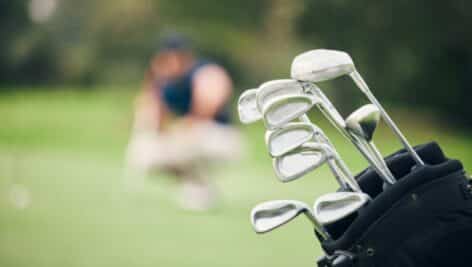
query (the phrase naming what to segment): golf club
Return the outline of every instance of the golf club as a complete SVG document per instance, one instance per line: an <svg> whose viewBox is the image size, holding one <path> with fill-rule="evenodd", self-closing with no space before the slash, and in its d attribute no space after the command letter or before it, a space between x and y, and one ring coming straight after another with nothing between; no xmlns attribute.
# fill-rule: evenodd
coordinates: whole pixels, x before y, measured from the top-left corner
<svg viewBox="0 0 472 267"><path fill-rule="evenodd" d="M307 173L317 168L329 160L334 160L337 166L343 174L348 177L352 177L352 179L346 179L345 181L353 191L362 191L353 177L349 175L350 173L346 165L345 164L329 145L322 143L309 142L288 153L273 159L273 166L276 174L280 181L285 182L292 181L301 177Z"/></svg>
<svg viewBox="0 0 472 267"><path fill-rule="evenodd" d="M314 216L318 222L322 225L327 225L340 220L354 213L358 212L358 210L369 202L370 198L367 194L359 192L335 192L323 195L316 199L313 209Z"/></svg>
<svg viewBox="0 0 472 267"><path fill-rule="evenodd" d="M263 116L265 125L267 129L273 130L281 127L285 124L299 117L309 111L314 104L319 100L309 96L305 95L295 94L290 94L292 95L277 96L264 106L261 112Z"/></svg>
<svg viewBox="0 0 472 267"><path fill-rule="evenodd" d="M278 178L283 182L288 182L299 178L309 172L317 168L325 163L333 154L328 154L326 150L320 147L318 149L314 149L310 147L308 147L304 144L295 150L281 156L273 159L274 170Z"/></svg>
<svg viewBox="0 0 472 267"><path fill-rule="evenodd" d="M331 148L333 152L339 160L337 161L333 159L328 160L328 165L339 184L342 190L355 191L360 191L360 187L349 169L336 150L335 147L323 131L318 126L311 122L311 121L306 114L300 117L300 119L303 122L310 124L314 130L313 141L326 144ZM341 167L336 164L341 164Z"/></svg>
<svg viewBox="0 0 472 267"><path fill-rule="evenodd" d="M291 70L291 77L300 81L319 82L333 79L343 75L349 75L359 88L373 104L377 106L383 118L418 165L424 165L424 163L413 148L411 146L399 129L372 93L366 83L356 69L352 59L347 53L341 51L321 49L317 49L303 53L297 56L292 63Z"/></svg>
<svg viewBox="0 0 472 267"><path fill-rule="evenodd" d="M248 89L240 95L238 102L238 110L240 121L245 124L247 124L255 122L261 119L262 119L262 115L259 111L256 100L257 94L257 89Z"/></svg>
<svg viewBox="0 0 472 267"><path fill-rule="evenodd" d="M307 88L305 90L317 96L321 100L321 104L317 106L321 111L328 119L336 129L342 133L342 135L352 142L378 174L384 180L388 179L389 171L384 169L385 164L383 158L374 152L370 151L370 150L366 143L361 141L358 137L350 133L346 128L346 124L343 118L334 106L326 96L316 84L309 82L302 82L301 85L302 87Z"/></svg>
<svg viewBox="0 0 472 267"><path fill-rule="evenodd" d="M270 129L280 127L284 124L297 118L309 111L313 105L316 105L330 122L355 145L377 172L381 176L389 175L383 171L382 164L378 162L383 160L382 158L378 159L376 154L371 154L368 147L345 130L345 122L343 118L329 100L314 83L301 83L295 80L288 79L270 81L263 84L259 87L257 95L257 105L263 115L266 127Z"/></svg>
<svg viewBox="0 0 472 267"><path fill-rule="evenodd" d="M379 151L376 147L373 141L373 135L376 129L380 119L380 113L378 109L374 104L368 104L361 107L348 116L346 120L346 129L354 135L358 137L361 141L366 143L369 148L371 152L377 154L377 158L383 158ZM390 171L386 163L383 160L379 162L383 165L383 169L388 175L384 177L387 184L394 184L396 180L393 175Z"/></svg>
<svg viewBox="0 0 472 267"><path fill-rule="evenodd" d="M292 122L285 125L281 128L274 131L266 131L266 143L268 147L269 153L272 157L279 157L299 147L305 143L311 141L315 141L329 145L334 148L322 131L312 123L306 122ZM349 179L355 182L354 178L350 172L344 173L337 167L335 161L332 159L328 159L328 164L336 179L342 188L346 190L355 190L355 188L350 188L349 184L345 181ZM302 116L306 118L306 115Z"/></svg>
<svg viewBox="0 0 472 267"><path fill-rule="evenodd" d="M295 95L305 95L305 93L301 87L296 85L292 79L280 79L268 81L260 85L258 89L257 94L256 100L259 110L264 110L264 107L273 99L280 96Z"/></svg>
<svg viewBox="0 0 472 267"><path fill-rule="evenodd" d="M272 157L278 157L291 151L302 145L302 144L312 140L315 134L315 130L313 126L309 123L299 122L289 122L280 128L273 131L268 130L267 133L266 142L268 147L269 153Z"/></svg>
<svg viewBox="0 0 472 267"><path fill-rule="evenodd" d="M301 201L291 200L274 200L261 203L254 207L251 212L250 221L256 233L266 233L287 223L302 213L304 213L314 226L315 230L319 233L321 237L325 240L329 239L329 235L315 218L309 206Z"/></svg>
<svg viewBox="0 0 472 267"><path fill-rule="evenodd" d="M265 83L261 86L261 90L257 89L250 89L246 91L240 96L238 106L241 122L249 123L260 119L260 113L257 108L255 99L260 99L258 106L263 106L264 103L273 96L278 97L285 95L289 96L294 93L303 94L303 89L295 80L278 80ZM296 129L302 127L299 131L294 132L281 129L273 131L266 131L265 139L268 146L270 154L274 157L285 153L293 149L310 140L315 134L317 138L323 139L322 141L334 148L322 131L318 128L314 129L314 125L306 125L302 126L300 122L298 125L289 126L284 128ZM344 166L341 170L333 160L329 160L329 166L336 179L343 189L350 190L357 190L358 186L354 178L343 162ZM306 115L302 115L310 123ZM349 184L355 184L355 186L349 186ZM342 170L347 170L346 174ZM278 142L272 140L280 140Z"/></svg>

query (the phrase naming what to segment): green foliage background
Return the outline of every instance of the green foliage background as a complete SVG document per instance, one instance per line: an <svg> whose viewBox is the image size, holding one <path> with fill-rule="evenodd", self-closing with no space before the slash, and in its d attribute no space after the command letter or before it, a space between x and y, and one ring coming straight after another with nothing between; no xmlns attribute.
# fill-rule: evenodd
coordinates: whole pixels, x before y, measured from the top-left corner
<svg viewBox="0 0 472 267"><path fill-rule="evenodd" d="M393 1L295 0L226 1L210 0L195 1L145 0L85 1L57 0L58 8L45 23L33 23L28 15L29 0L0 2L0 83L37 85L54 84L74 84L89 85L106 83L123 84L138 84L150 58L155 51L162 32L174 30L190 35L201 54L224 64L232 73L238 90L255 86L266 80L287 77L292 57L305 50L324 47L348 51L353 57L359 69L380 99L393 104L425 110L461 127L470 128L472 113L467 104L471 96L472 51L470 2L461 0L443 1ZM347 113L362 99L350 83L344 82L334 86L333 94Z"/></svg>

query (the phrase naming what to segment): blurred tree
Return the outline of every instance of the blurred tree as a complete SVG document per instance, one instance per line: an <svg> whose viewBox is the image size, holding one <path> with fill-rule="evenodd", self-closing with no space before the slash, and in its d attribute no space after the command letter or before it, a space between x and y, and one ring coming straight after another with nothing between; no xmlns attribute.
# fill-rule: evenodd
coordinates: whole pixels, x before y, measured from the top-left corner
<svg viewBox="0 0 472 267"><path fill-rule="evenodd" d="M437 110L444 115L467 126L472 126L472 110L468 108L468 100L472 95L472 75L472 18L470 14L472 2L460 0L442 1L409 1L405 0L391 1L376 1L372 0L356 1L332 0L334 1L306 1L303 14L298 21L298 32L305 40L317 44L317 47L325 47L348 51L356 62L357 66L375 92L381 99L403 104Z"/></svg>
<svg viewBox="0 0 472 267"><path fill-rule="evenodd" d="M27 35L31 24L28 17L27 8L28 1L17 0L19 1L0 1L0 81L13 81L21 78L19 74L28 59L29 52L32 48L27 45L22 45L22 36Z"/></svg>
<svg viewBox="0 0 472 267"><path fill-rule="evenodd" d="M267 38L279 45L280 45L280 48L285 48L292 42L296 41L296 20L299 16L302 10L302 1L280 0L271 0L267 13L265 16L265 30L267 34Z"/></svg>
<svg viewBox="0 0 472 267"><path fill-rule="evenodd" d="M324 47L348 51L355 60L357 66L374 91L383 102L392 102L437 110L468 126L472 126L472 114L467 102L472 93L470 84L472 67L472 17L468 14L472 3L463 0L439 1L378 1L370 0L358 1L336 0L323 1L293 0L241 0L237 1L203 0L199 1L185 0L99 0L16 0L12 1L0 1L0 83L72 83L89 84L101 82L129 83L138 84L148 63L149 57L155 52L160 34L164 30L176 30L186 33L194 40L196 48L204 56L224 64L230 71L239 89L257 85L266 80L288 77L290 62L296 54L308 49ZM341 90L328 90L343 96L336 99L344 108L359 104L361 95L346 78L332 86Z"/></svg>

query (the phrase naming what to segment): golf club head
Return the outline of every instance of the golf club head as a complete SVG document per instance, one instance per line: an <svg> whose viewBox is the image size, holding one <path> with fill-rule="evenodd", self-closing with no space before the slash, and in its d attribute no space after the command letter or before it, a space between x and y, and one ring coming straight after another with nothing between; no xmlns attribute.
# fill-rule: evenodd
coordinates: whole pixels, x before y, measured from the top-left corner
<svg viewBox="0 0 472 267"><path fill-rule="evenodd" d="M319 143L310 142L302 145L296 149L273 159L273 168L279 180L283 182L288 182L299 178L322 165L327 161L333 157L333 153L331 149L328 145Z"/></svg>
<svg viewBox="0 0 472 267"><path fill-rule="evenodd" d="M283 155L295 149L305 143L313 139L315 132L313 125L309 123L299 122L286 123L282 128L272 131L267 131L266 142L268 147L269 153L273 157L278 157Z"/></svg>
<svg viewBox="0 0 472 267"><path fill-rule="evenodd" d="M287 223L302 213L308 213L307 216L313 216L311 211L308 205L302 202L294 200L274 200L261 203L254 207L251 212L251 223L256 233L266 233Z"/></svg>
<svg viewBox="0 0 472 267"><path fill-rule="evenodd" d="M366 140L367 142L371 141L380 119L380 111L374 104L368 104L361 107L349 115L346 121L346 126L347 130L353 132L355 135L360 136Z"/></svg>
<svg viewBox="0 0 472 267"><path fill-rule="evenodd" d="M267 105L272 100L278 97L286 95L304 95L304 89L298 81L291 79L280 79L278 80L272 80L264 83L259 86L257 93L257 105L259 110L263 110L265 105Z"/></svg>
<svg viewBox="0 0 472 267"><path fill-rule="evenodd" d="M264 135L264 140L266 145L268 146L269 142L269 138L275 130L266 130L265 134Z"/></svg>
<svg viewBox="0 0 472 267"><path fill-rule="evenodd" d="M315 201L313 209L314 215L317 221L322 225L327 225L340 220L356 212L367 203L370 201L370 197L367 194L359 192L336 192L332 193L329 193L321 196Z"/></svg>
<svg viewBox="0 0 472 267"><path fill-rule="evenodd" d="M240 95L238 102L238 109L239 117L241 122L247 124L255 122L262 119L262 115L259 110L257 106L257 89L248 89Z"/></svg>
<svg viewBox="0 0 472 267"><path fill-rule="evenodd" d="M310 96L297 94L289 95L280 96L276 97L267 103L262 111L263 116L265 125L267 129L272 130L282 127L285 124L294 120L298 118L309 111L317 102L314 98Z"/></svg>
<svg viewBox="0 0 472 267"><path fill-rule="evenodd" d="M301 81L320 82L333 79L343 75L351 73L355 70L354 64L352 58L345 52L335 50L319 49L308 51L295 57L291 66L291 78Z"/></svg>

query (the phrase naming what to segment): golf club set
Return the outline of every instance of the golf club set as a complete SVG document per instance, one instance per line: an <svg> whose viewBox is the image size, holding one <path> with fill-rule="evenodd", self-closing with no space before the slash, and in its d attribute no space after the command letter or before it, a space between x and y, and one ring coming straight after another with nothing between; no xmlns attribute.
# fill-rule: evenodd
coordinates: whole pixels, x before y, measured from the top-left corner
<svg viewBox="0 0 472 267"><path fill-rule="evenodd" d="M251 223L256 233L265 233L281 226L303 213L313 225L325 253L318 261L318 266L390 266L385 260L394 255L396 250L391 247L398 244L386 237L396 240L400 236L407 238L414 235L406 233L401 234L394 226L410 222L405 229L421 229L423 220L437 214L438 206L444 207L444 213L451 207L445 206L443 201L435 206L436 198L427 203L421 202L424 206L418 205L418 198L439 194L448 196L449 201L457 197L454 209L462 205L464 210L472 214L472 205L468 199L471 186L459 161L447 159L438 145L434 142L413 148L373 94L357 70L349 54L337 50L318 49L299 54L293 61L291 67L291 78L265 82L257 88L247 90L241 94L238 103L240 121L247 124L262 120L266 128L265 139L269 154L272 158L274 172L280 181L289 182L300 178L326 163L340 186L340 190L322 195L316 199L312 208L308 204L295 200L274 200L261 203L253 208L251 214ZM357 109L345 119L341 115L316 83L334 79L344 75L348 75L371 103ZM354 145L371 166L358 175L354 176L329 139L320 128L311 121L307 114L314 107L318 108L333 126ZM373 142L374 133L381 117L405 147L401 150L384 158ZM447 180L447 184L458 184L459 193L447 186L428 186L435 181L451 175L455 177ZM472 237L472 228L468 228L467 235ZM415 214L422 218L415 221ZM424 186L434 189L423 190ZM460 221L471 219L472 215ZM407 221L404 216L410 213ZM421 192L411 193L413 189Z"/></svg>

